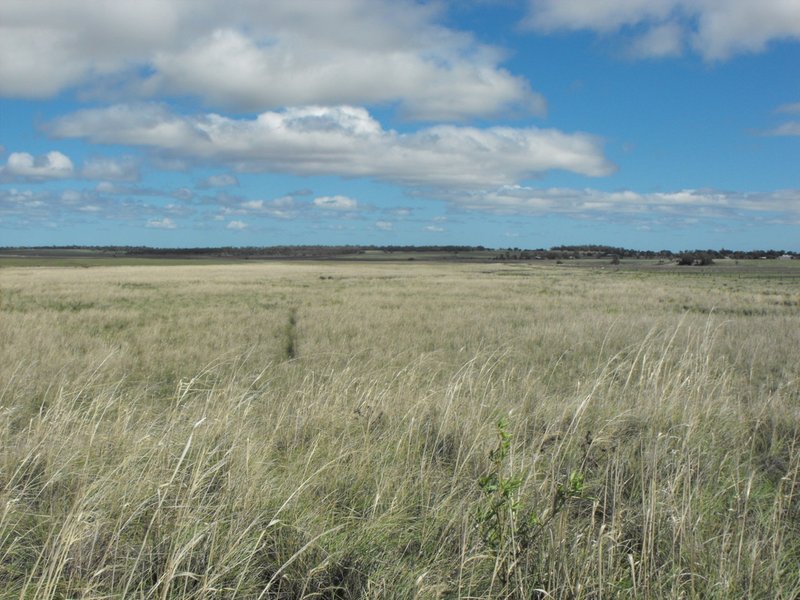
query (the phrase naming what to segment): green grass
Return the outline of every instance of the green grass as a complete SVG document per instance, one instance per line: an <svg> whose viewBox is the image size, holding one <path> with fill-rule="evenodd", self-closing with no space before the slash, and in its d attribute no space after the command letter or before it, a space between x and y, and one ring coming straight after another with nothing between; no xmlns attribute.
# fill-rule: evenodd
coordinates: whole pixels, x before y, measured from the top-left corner
<svg viewBox="0 0 800 600"><path fill-rule="evenodd" d="M800 286L793 272L669 272L545 265L268 262L256 264L98 267L90 269L5 268L0 278L0 598L795 598L800 592Z"/></svg>

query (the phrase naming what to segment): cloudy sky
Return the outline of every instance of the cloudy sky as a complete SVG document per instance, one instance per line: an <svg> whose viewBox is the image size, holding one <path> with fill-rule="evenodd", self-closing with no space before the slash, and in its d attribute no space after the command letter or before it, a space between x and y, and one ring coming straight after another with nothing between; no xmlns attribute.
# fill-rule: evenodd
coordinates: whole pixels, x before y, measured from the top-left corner
<svg viewBox="0 0 800 600"><path fill-rule="evenodd" d="M769 248L800 251L800 0L185 0L1 0L0 5L0 246L62 244L180 246L307 244L456 244L536 248L561 244L598 243L646 249Z"/></svg>

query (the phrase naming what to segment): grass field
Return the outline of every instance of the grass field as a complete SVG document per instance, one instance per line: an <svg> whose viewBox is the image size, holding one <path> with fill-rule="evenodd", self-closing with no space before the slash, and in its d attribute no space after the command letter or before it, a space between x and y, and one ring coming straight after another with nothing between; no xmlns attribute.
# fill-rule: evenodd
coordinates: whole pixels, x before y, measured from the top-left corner
<svg viewBox="0 0 800 600"><path fill-rule="evenodd" d="M790 598L800 595L800 272L796 264L720 265L713 269L595 265L364 263L146 264L59 268L6 263L0 278L0 598Z"/></svg>

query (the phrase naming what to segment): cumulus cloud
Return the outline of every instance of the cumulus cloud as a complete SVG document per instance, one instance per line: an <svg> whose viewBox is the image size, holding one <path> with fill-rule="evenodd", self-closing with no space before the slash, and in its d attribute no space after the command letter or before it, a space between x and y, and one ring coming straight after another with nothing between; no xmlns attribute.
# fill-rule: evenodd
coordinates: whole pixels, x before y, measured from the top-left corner
<svg viewBox="0 0 800 600"><path fill-rule="evenodd" d="M81 176L86 179L113 181L138 181L139 177L139 167L138 162L135 158L128 156L115 158L109 157L97 157L86 160L83 164L81 170Z"/></svg>
<svg viewBox="0 0 800 600"><path fill-rule="evenodd" d="M783 123L772 129L763 132L763 135L770 136L800 136L800 121L792 120ZM800 102L795 103L788 103L779 106L773 111L778 114L789 114L791 115L800 114Z"/></svg>
<svg viewBox="0 0 800 600"><path fill-rule="evenodd" d="M145 197L149 196L152 197L171 198L186 202L191 201L195 194L189 188L168 188L146 187L135 185L123 185L118 182L104 181L97 182L92 193L101 194L105 196L130 197L134 197L138 196Z"/></svg>
<svg viewBox="0 0 800 600"><path fill-rule="evenodd" d="M672 56L677 56L682 53L684 44L683 37L684 35L682 30L676 23L667 23L652 28L643 34L632 43L630 52L633 57L648 58L646 57L658 58Z"/></svg>
<svg viewBox="0 0 800 600"><path fill-rule="evenodd" d="M405 115L421 120L462 119L478 115L491 115L517 105L535 114L543 114L545 106L542 97L530 90L526 82L497 67L495 54L488 51L474 52L469 56L461 55L459 47L467 38L453 35L451 43L456 47L434 51L433 60L417 49L403 44L402 48L363 48L356 44L343 47L340 37L332 47L324 37L307 38L301 35L289 41L279 36L268 45L260 44L242 31L231 29L217 29L179 53L157 55L153 63L157 72L148 84L166 91L204 96L210 104L252 110L281 106L314 103L336 104L347 103L370 104L399 101Z"/></svg>
<svg viewBox="0 0 800 600"><path fill-rule="evenodd" d="M800 225L800 190L781 190L770 192L735 192L687 189L669 192L647 193L625 190L611 192L588 188L540 188L518 185L507 185L492 189L476 190L440 189L435 197L446 202L456 211L474 211L503 216L528 215L562 215L576 219L635 223L639 226L676 226L702 222L776 223ZM196 208L180 204L148 204L138 199L107 193L99 186L90 190L70 189L61 191L0 188L0 217L22 223L85 222L90 217L123 222L141 222L142 215L149 215L146 228L175 229L179 226L172 218L184 218L196 213ZM253 200L221 194L215 198L207 199L202 210L207 217L222 222L231 229L240 229L252 221L267 218L289 219L311 214L318 205L310 201L299 202L290 196ZM444 218L437 218L420 227L430 233L443 233ZM374 222L375 230L394 231L394 222L385 218ZM341 214L331 209L327 215Z"/></svg>
<svg viewBox="0 0 800 600"><path fill-rule="evenodd" d="M291 194L272 199L249 199L220 192L215 198L206 199L206 203L219 205L219 214L223 219L235 216L268 217L282 219L292 219L298 217L303 209L308 207L308 203L299 204Z"/></svg>
<svg viewBox="0 0 800 600"><path fill-rule="evenodd" d="M644 29L646 33L633 44L643 51L651 50L650 55L670 55L677 51L679 38L689 39L694 50L709 60L724 60L736 54L763 51L769 42L784 39L800 39L800 14L796 2L783 0L669 0L543 0L529 0L529 13L526 24L540 32L563 30L590 30L605 34L612 34L625 30Z"/></svg>
<svg viewBox="0 0 800 600"><path fill-rule="evenodd" d="M0 94L22 97L48 97L89 77L127 70L138 61L144 61L149 53L148 47L155 48L167 43L173 38L180 21L177 3L148 0L109 2L102 0L84 0L78 3L67 0L45 0L33 3L23 0L4 0L0 5Z"/></svg>
<svg viewBox="0 0 800 600"><path fill-rule="evenodd" d="M179 148L197 142L199 138L205 137L201 127L195 127L190 120L173 115L164 104L143 104L139 105L116 105L100 109L83 110L58 120L50 130L58 137L88 137L94 142L159 147L166 150ZM210 114L205 120L211 120L221 118Z"/></svg>
<svg viewBox="0 0 800 600"><path fill-rule="evenodd" d="M674 192L642 193L629 190L614 192L586 189L553 188L540 189L524 186L504 186L497 189L471 193L451 194L445 198L460 208L512 215L517 214L539 215L550 214L563 214L581 218L601 219L626 217L646 220L655 219L684 221L688 218L697 219L749 219L771 215L782 218L787 222L800 222L800 190L788 190L760 193L738 193L709 190L682 190Z"/></svg>
<svg viewBox="0 0 800 600"><path fill-rule="evenodd" d="M621 27L648 20L662 20L669 16L674 0L609 0L602 2L590 0L529 0L529 13L526 20L526 24L538 30L547 32L562 29L589 29L605 32L615 31Z"/></svg>
<svg viewBox="0 0 800 600"><path fill-rule="evenodd" d="M0 168L0 180L42 180L63 179L73 177L74 173L74 167L70 158L58 151L52 151L44 155L36 157L26 152L14 152L9 155L5 166Z"/></svg>
<svg viewBox="0 0 800 600"><path fill-rule="evenodd" d="M230 221L226 226L226 229L240 231L245 229L249 226L246 223L240 220Z"/></svg>
<svg viewBox="0 0 800 600"><path fill-rule="evenodd" d="M784 123L765 133L771 136L800 136L800 121L790 121Z"/></svg>
<svg viewBox="0 0 800 600"><path fill-rule="evenodd" d="M171 230L177 228L176 224L170 218L166 217L161 219L152 219L147 221L146 227L150 228Z"/></svg>
<svg viewBox="0 0 800 600"><path fill-rule="evenodd" d="M221 162L237 172L286 172L299 175L338 175L348 177L366 177L410 185L427 186L483 187L515 183L553 169L560 169L590 176L608 175L616 169L603 155L601 140L584 133L566 133L552 129L498 127L483 128L440 125L405 134L385 129L365 109L350 106L290 108L279 112L265 112L252 119L234 119L214 114L180 117L159 104L140 104L79 111L56 120L47 127L54 136L66 138L86 138L95 143L125 144L149 147L168 157L199 162Z"/></svg>
<svg viewBox="0 0 800 600"><path fill-rule="evenodd" d="M205 189L227 187L238 186L239 182L235 176L228 174L217 174L209 177L198 183L198 188Z"/></svg>
<svg viewBox="0 0 800 600"><path fill-rule="evenodd" d="M46 215L48 206L51 201L51 195L47 192L35 192L31 190L22 190L15 188L0 188L0 216L14 216L18 217L23 216L30 218L41 217Z"/></svg>
<svg viewBox="0 0 800 600"><path fill-rule="evenodd" d="M800 121L794 120L785 122L770 130L764 132L763 134L769 136L800 136ZM780 114L800 114L800 102L796 103L788 103L777 107L774 112Z"/></svg>
<svg viewBox="0 0 800 600"><path fill-rule="evenodd" d="M225 219L236 217L261 218L265 217L281 219L294 219L312 215L318 217L322 214L329 216L336 214L349 215L361 208L356 200L343 195L323 196L316 197L312 200L297 199L292 195L286 195L271 199L250 199L234 195L220 193L214 198L207 198L204 202L219 205L219 215ZM320 213L317 209L321 209L324 213Z"/></svg>
<svg viewBox="0 0 800 600"><path fill-rule="evenodd" d="M168 190L140 190L136 188L125 189L108 182L101 182L92 188L73 188L60 190L44 188L34 190L4 187L0 189L0 217L19 223L46 225L57 223L63 226L75 223L97 223L99 219L114 223L141 223L143 219L151 218L150 223L145 222L145 226L159 228L172 228L177 225L169 220L162 220L158 216L185 217L195 213L195 209L184 205L169 204L163 207L158 201L150 202L135 196L169 196Z"/></svg>
<svg viewBox="0 0 800 600"><path fill-rule="evenodd" d="M137 160L131 156L113 157L93 157L88 159L77 169L69 157L58 151L52 151L40 156L34 156L26 152L15 152L10 154L5 165L0 167L0 181L17 181L38 182L63 179L78 178L92 180L131 182L139 180L139 165Z"/></svg>
<svg viewBox="0 0 800 600"><path fill-rule="evenodd" d="M317 207L330 210L347 211L355 210L358 206L357 201L348 197L340 195L328 196L318 197L313 200L313 204Z"/></svg>
<svg viewBox="0 0 800 600"><path fill-rule="evenodd" d="M194 196L194 192L188 188L183 187L175 190L170 193L171 197L181 201L186 202L190 201Z"/></svg>
<svg viewBox="0 0 800 600"><path fill-rule="evenodd" d="M4 0L0 5L0 94L19 97L49 97L71 86L101 86L116 81L134 81L120 92L146 97L166 93L197 96L210 105L255 112L287 105L396 103L409 117L420 119L457 119L495 114L517 108L540 114L546 109L542 96L532 91L527 82L502 68L503 52L477 41L472 35L439 25L440 14L435 7L410 0L329 0L309 3L292 0L206 0L197 3L180 0L36 0Z"/></svg>

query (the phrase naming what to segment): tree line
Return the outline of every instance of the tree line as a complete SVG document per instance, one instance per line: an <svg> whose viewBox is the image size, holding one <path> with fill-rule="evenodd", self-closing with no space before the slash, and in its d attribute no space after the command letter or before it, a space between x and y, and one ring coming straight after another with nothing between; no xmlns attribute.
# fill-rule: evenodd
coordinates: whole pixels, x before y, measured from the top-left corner
<svg viewBox="0 0 800 600"><path fill-rule="evenodd" d="M83 251L108 256L198 258L230 258L247 259L270 258L332 258L363 255L367 253L400 254L430 254L449 255L455 258L475 258L507 261L528 260L562 260L587 258L608 259L613 262L623 259L660 259L686 265L707 265L718 259L733 259L738 260L757 259L800 258L800 253L782 250L761 250L700 249L679 251L663 250L642 250L606 245L561 245L548 248L489 248L484 246L454 245L282 245L271 246L162 248L145 246L45 246L18 248L1 248L3 252L23 251L27 253L65 251Z"/></svg>

